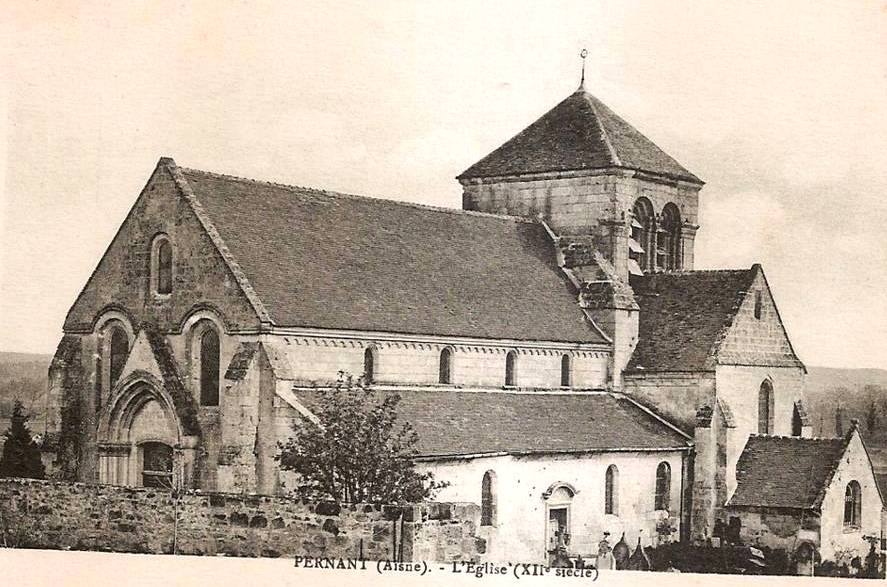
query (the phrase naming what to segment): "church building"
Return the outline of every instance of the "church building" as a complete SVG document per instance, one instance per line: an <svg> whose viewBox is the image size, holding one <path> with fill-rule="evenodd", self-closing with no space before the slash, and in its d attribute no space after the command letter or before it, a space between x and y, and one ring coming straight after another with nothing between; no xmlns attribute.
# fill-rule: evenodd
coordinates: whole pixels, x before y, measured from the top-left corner
<svg viewBox="0 0 887 587"><path fill-rule="evenodd" d="M277 464L278 446L290 437L294 426L314 426L313 390L334 383L340 371L363 376L377 390L402 396L398 415L419 433L418 465L449 484L436 499L480 504L479 533L487 539L489 560L544 561L560 540L575 554L594 553L604 533L632 544L710 538L733 517L754 519L761 544L782 531L768 527L768 511L782 511L780 503L754 503L755 485L777 477L797 452L835 464L813 482L812 495L839 479L835 495L850 495L852 524L841 524L846 509L838 497L797 505L822 519L822 532L802 538L826 555L831 529L864 554L864 534L879 533L882 503L861 438L814 441L803 397L805 367L792 348L762 268L693 270L701 180L582 87L457 178L463 187L462 211L251 180L181 167L162 157L66 318L62 337L50 369L49 422L58 477L86 482L270 494L283 493L292 482ZM857 465L837 466L847 454Z"/></svg>

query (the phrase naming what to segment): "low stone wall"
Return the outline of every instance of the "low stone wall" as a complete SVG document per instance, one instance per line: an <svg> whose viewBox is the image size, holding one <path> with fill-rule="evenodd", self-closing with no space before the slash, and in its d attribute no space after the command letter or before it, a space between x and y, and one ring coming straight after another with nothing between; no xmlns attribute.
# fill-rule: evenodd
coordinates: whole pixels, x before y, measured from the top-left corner
<svg viewBox="0 0 887 587"><path fill-rule="evenodd" d="M90 550L143 553L165 553L262 557L337 557L373 560L479 560L485 549L485 542L475 534L480 508L473 504L431 503L385 506L354 504L341 506L331 502L308 503L284 497L214 493L186 492L176 500L170 492L150 489L22 479L0 479L0 544L36 548Z"/></svg>

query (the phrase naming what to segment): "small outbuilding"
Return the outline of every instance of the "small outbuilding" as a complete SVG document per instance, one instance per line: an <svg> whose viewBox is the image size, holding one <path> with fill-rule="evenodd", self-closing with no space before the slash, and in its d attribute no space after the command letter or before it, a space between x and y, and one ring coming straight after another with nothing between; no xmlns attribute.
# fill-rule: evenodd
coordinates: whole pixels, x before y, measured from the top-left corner
<svg viewBox="0 0 887 587"><path fill-rule="evenodd" d="M871 547L871 540L884 538L881 521L884 503L865 444L855 423L843 438L812 438L754 435L749 438L737 464L737 487L727 505L727 516L738 518L741 524L740 537L744 543L781 549L803 560L803 553L817 552L817 558L849 564L855 556L863 560Z"/></svg>

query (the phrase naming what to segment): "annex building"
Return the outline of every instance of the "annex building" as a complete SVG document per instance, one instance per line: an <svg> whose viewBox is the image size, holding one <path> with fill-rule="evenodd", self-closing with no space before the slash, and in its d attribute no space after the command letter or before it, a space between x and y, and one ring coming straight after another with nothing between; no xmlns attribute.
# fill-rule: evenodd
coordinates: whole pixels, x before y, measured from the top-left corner
<svg viewBox="0 0 887 587"><path fill-rule="evenodd" d="M50 369L50 421L57 475L86 482L273 494L285 491L288 481L274 458L295 425L313 425L312 390L333 383L341 371L364 376L380 391L401 394L400 416L420 434L419 464L450 484L437 499L478 502L490 559L541 560L567 534L571 553L594 553L605 531L630 543L709 538L736 517L750 539L795 550L805 543L829 559L837 549L869 550L863 536L880 533L883 504L862 439L855 428L843 439L814 439L803 400L805 367L793 350L762 269L693 270L701 181L582 87L461 175L462 211L244 179L181 167L162 157L66 318L63 336Z"/></svg>

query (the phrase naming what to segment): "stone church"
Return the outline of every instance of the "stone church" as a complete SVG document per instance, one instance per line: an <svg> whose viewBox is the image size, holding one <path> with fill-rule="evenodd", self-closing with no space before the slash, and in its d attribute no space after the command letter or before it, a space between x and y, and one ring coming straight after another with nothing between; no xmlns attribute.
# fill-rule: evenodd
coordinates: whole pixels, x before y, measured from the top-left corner
<svg viewBox="0 0 887 587"><path fill-rule="evenodd" d="M795 523L794 534L826 554L833 533L865 552L864 533L879 533L882 502L861 439L814 440L803 398L805 367L792 348L761 266L735 270L693 270L701 181L582 87L461 175L462 211L258 181L184 168L162 157L66 318L62 338L50 369L49 417L56 475L85 482L271 494L285 492L289 480L276 464L278 449L296 426L312 426L313 391L335 381L340 371L363 375L379 392L401 394L399 416L420 434L418 464L450 484L437 499L481 504L480 528L492 559L541 560L565 537L572 553L593 553L604 532L631 543L710 538L733 517L753 522L763 543ZM816 474L797 473L816 498L794 504L802 521L787 522L780 491L766 485L801 454Z"/></svg>

